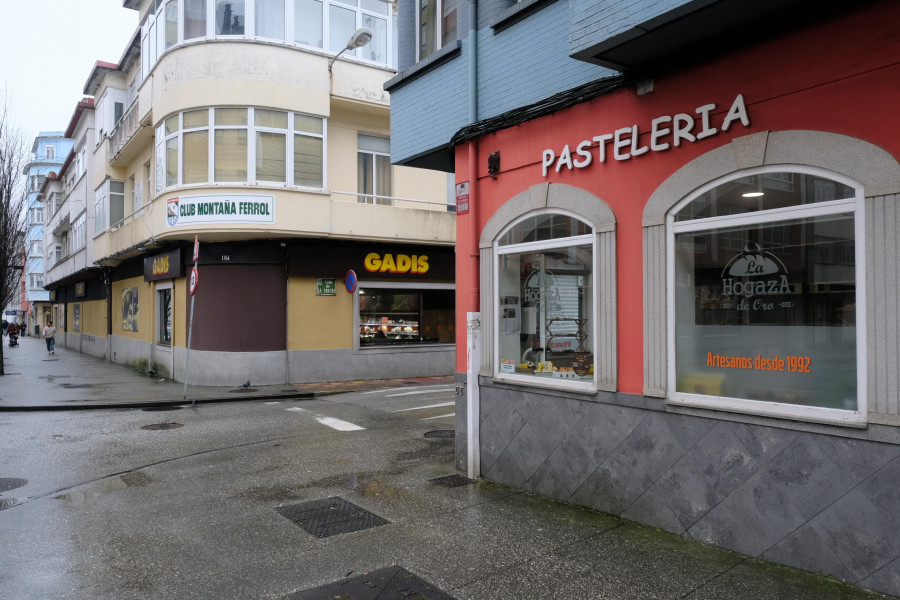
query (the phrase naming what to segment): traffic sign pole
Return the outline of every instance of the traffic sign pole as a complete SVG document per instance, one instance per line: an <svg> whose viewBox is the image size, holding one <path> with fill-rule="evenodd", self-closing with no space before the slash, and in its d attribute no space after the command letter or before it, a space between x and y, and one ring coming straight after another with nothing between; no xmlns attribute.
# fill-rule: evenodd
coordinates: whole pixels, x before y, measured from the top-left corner
<svg viewBox="0 0 900 600"><path fill-rule="evenodd" d="M198 275L199 245L198 236L195 235L193 258L194 264L189 277L189 290L191 297L190 322L189 326L184 377L184 386L183 399L186 400L187 391L189 376L189 362L191 350L192 333L194 326L194 315L195 293L197 289L199 277ZM197 405L197 397L192 401L192 405Z"/></svg>

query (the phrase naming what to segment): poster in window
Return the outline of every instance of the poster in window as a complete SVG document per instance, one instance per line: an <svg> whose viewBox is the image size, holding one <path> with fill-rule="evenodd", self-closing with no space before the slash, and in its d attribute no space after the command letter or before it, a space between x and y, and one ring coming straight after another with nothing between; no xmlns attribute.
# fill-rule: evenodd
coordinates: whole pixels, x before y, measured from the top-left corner
<svg viewBox="0 0 900 600"><path fill-rule="evenodd" d="M123 331L127 331L138 332L138 287L124 289L122 298L123 318L122 327Z"/></svg>
<svg viewBox="0 0 900 600"><path fill-rule="evenodd" d="M503 296L500 298L501 318L501 333L506 334L511 334L520 333L521 329L521 323L519 315L519 296Z"/></svg>
<svg viewBox="0 0 900 600"><path fill-rule="evenodd" d="M81 304L73 304L73 330L77 332L81 332Z"/></svg>

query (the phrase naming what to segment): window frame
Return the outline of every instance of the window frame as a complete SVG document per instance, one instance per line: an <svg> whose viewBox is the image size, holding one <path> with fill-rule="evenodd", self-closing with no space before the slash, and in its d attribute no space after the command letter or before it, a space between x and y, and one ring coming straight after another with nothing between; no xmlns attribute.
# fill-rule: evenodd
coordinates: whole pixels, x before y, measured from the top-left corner
<svg viewBox="0 0 900 600"><path fill-rule="evenodd" d="M436 44L433 50L423 56L421 52L421 34L422 30L421 11L422 0L416 0L415 5L415 40L416 62L422 61L436 53L453 42L449 39L445 45L443 38L445 34L444 27L443 13L447 0L424 0L426 2L431 1L435 3L435 36ZM459 38L459 23L458 19L459 9L459 2L456 0L449 0L455 3L454 11L456 14L456 28L457 34L455 39Z"/></svg>
<svg viewBox="0 0 900 600"><path fill-rule="evenodd" d="M156 185L156 194L175 188L198 187L224 187L238 185L248 185L300 190L323 191L327 189L327 117L279 108L246 106L248 107L209 107L187 110L163 118L156 127L156 149L155 153L157 180ZM247 133L246 165L248 177L244 180L224 181L215 181L215 131L241 130ZM257 153L256 132L285 134L285 183L258 178L256 160ZM321 165L322 177L321 186L305 186L295 184L295 166L294 161L295 139L297 135L320 139L322 143ZM184 133L207 131L207 181L184 184ZM215 110L238 108L246 111L248 121L243 125L215 125ZM287 128L283 129L255 124L255 110L280 112L287 114ZM174 185L167 185L165 178L166 144L176 139L177 163L177 174ZM184 128L184 113L209 110L206 126ZM297 115L321 120L322 133L318 133L297 129L296 120ZM178 127L171 133L165 134L165 122L177 116Z"/></svg>
<svg viewBox="0 0 900 600"><path fill-rule="evenodd" d="M368 204L379 204L378 198L391 198L393 194L394 179L393 174L393 166L390 162L390 151L386 152L360 148L363 135L367 138L375 138L386 141L389 149L390 144L390 138L359 133L357 144L357 163L358 167L357 178L357 184L358 202ZM365 159L371 168L373 177L372 185L373 193L368 195L360 189L362 185L361 174L359 171L359 163L360 155L366 155ZM377 157L382 157L387 159L388 163L389 189L387 194L378 194L378 188L379 184L377 164ZM385 203L389 205L393 202L389 200Z"/></svg>
<svg viewBox="0 0 900 600"><path fill-rule="evenodd" d="M354 30L364 26L365 17L384 20L385 26L385 38L382 45L385 53L385 61L372 60L366 57L365 48L345 51L341 57L351 57L362 62L390 69L396 69L396 58L394 48L395 25L390 2L383 2L385 10L380 12L366 8L361 0L346 3L338 0L319 0L322 9L321 22L322 46L312 45L296 41L297 34L296 21L297 5L296 0L281 0L283 37L279 38L260 35L257 31L258 11L266 0L242 0L244 13L243 34L216 34L216 16L217 0L203 0L204 12L204 35L185 39L185 31L187 3L183 0L170 0L150 6L140 25L141 39L142 69L146 79L164 54L183 45L214 40L239 41L260 41L298 48L310 48L333 55L339 52L327 49L333 45L330 39L330 13L332 7L347 9L354 12ZM167 28L166 9L170 2L177 4L174 29ZM334 46L343 49L349 38L336 40ZM175 32L175 41L170 45L167 33Z"/></svg>
<svg viewBox="0 0 900 600"><path fill-rule="evenodd" d="M360 289L384 289L407 290L411 293L428 290L435 291L456 291L456 283L419 282L375 280L359 280L357 287L353 294L354 311L353 328L354 351L364 353L395 352L420 352L434 350L444 350L455 346L456 341L444 342L428 342L400 344L368 345L361 345L359 332L362 321L359 306ZM422 326L420 320L418 326ZM458 326L454 322L454 327Z"/></svg>
<svg viewBox="0 0 900 600"><path fill-rule="evenodd" d="M590 246L592 254L591 271L591 292L592 304L590 308L589 327L594 331L599 319L599 250L596 227L582 216L566 209L554 207L531 211L519 216L505 225L496 236L493 242L493 276L490 309L493 313L491 337L492 357L491 373L494 380L499 381L546 388L562 389L594 394L599 389L598 382L599 370L597 366L598 345L600 341L595 335L591 335L592 345L591 352L594 371L590 381L579 380L575 381L552 377L538 377L531 375L500 372L500 341L502 317L500 313L500 277L501 257L510 254L518 254L578 246ZM507 233L519 224L532 218L545 215L558 215L578 220L588 226L592 231L583 235L513 244L501 245L500 242Z"/></svg>
<svg viewBox="0 0 900 600"><path fill-rule="evenodd" d="M868 407L867 396L866 312L865 199L862 185L838 173L819 168L800 165L781 164L753 168L732 172L707 183L672 206L665 216L666 256L666 345L667 361L666 382L667 386L666 403L671 405L718 410L730 412L863 427L867 420ZM821 216L852 213L854 220L855 250L856 342L857 407L855 411L840 409L762 401L729 397L700 395L676 391L676 350L675 261L676 257L675 236L679 233L711 231L739 226L758 225ZM820 202L738 214L675 222L676 214L698 197L723 184L744 177L776 173L788 172L815 176L835 181L854 189L854 198Z"/></svg>

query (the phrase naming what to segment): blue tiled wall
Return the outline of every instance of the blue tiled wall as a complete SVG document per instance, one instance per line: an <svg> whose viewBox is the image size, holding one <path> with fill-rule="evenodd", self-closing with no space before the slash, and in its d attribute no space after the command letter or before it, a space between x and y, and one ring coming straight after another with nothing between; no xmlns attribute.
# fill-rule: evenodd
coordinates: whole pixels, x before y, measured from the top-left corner
<svg viewBox="0 0 900 600"><path fill-rule="evenodd" d="M568 56L567 43L569 32L569 7L567 2L556 1L512 26L495 33L494 29L485 26L478 33L478 120L492 117L515 108L528 105L568 89L615 73L611 70L572 59ZM469 123L468 90L468 53L471 46L468 39L463 39L462 54L392 92L392 161L401 162L446 144L454 133Z"/></svg>
<svg viewBox="0 0 900 600"><path fill-rule="evenodd" d="M636 0L569 0L571 29L568 52L572 54L633 28L638 25L676 8L692 3L700 5L710 3L704 0Z"/></svg>

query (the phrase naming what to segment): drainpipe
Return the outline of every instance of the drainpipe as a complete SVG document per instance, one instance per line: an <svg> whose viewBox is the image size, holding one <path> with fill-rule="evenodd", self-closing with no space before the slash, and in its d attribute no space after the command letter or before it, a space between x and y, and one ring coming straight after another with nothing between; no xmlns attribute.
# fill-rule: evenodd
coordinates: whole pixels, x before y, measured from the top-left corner
<svg viewBox="0 0 900 600"><path fill-rule="evenodd" d="M467 476L473 479L480 476L480 393L478 377L480 362L481 346L480 342L481 326L479 307L479 283L480 279L479 258L479 207L477 179L477 145L475 139L468 141L469 205L468 223L469 235L469 271L471 278L468 306L474 307L476 312L467 312ZM477 36L477 0L468 0L468 41L469 45L468 62L468 80L469 124L475 123L478 117L477 96L477 53L478 49Z"/></svg>

